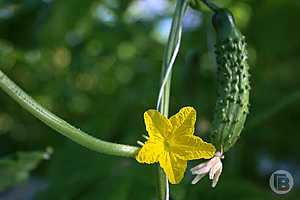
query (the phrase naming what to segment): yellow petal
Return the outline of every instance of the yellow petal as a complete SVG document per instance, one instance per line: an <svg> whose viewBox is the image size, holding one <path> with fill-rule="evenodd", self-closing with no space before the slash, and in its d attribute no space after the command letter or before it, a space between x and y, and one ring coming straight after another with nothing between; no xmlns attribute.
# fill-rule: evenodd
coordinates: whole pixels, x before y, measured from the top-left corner
<svg viewBox="0 0 300 200"><path fill-rule="evenodd" d="M216 150L214 146L210 143L205 142L200 138L196 136L179 136L181 137L177 137L173 138L171 142L169 142L170 146L170 150L177 155L180 159L187 160L201 159L202 158L209 159L214 156Z"/></svg>
<svg viewBox="0 0 300 200"><path fill-rule="evenodd" d="M144 113L144 119L146 127L146 129L150 137L156 138L160 138L162 139L168 136L171 130L172 130L172 126L169 120L170 119L168 119L156 110L148 110L148 111Z"/></svg>
<svg viewBox="0 0 300 200"><path fill-rule="evenodd" d="M181 159L172 153L168 152L164 152L160 157L159 159L160 165L164 170L167 176L168 176L169 182L173 184L177 184L181 181L184 176L185 171L187 166L187 161Z"/></svg>
<svg viewBox="0 0 300 200"><path fill-rule="evenodd" d="M151 164L159 161L159 156L162 154L163 148L162 144L160 142L154 141L150 139L149 139L138 153L137 157L136 155L136 160L141 163L144 163Z"/></svg>
<svg viewBox="0 0 300 200"><path fill-rule="evenodd" d="M172 135L173 134L177 136L184 135L188 136L189 135L193 135L194 131L194 127L196 119L196 112L194 108L192 107L185 107L181 109L180 110L180 111L169 119L173 127Z"/></svg>

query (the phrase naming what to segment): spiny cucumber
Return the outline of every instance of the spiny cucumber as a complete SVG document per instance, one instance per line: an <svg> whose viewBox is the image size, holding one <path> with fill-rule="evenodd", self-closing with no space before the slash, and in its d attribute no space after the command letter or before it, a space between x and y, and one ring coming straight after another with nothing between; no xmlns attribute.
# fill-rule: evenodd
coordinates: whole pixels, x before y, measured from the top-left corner
<svg viewBox="0 0 300 200"><path fill-rule="evenodd" d="M233 16L230 11L223 9L217 9L213 17L213 24L216 31L216 59L218 67L217 68L217 80L219 85L218 92L218 98L215 109L211 133L212 141L219 151L222 147L224 152L228 151L237 141L244 126L245 121L249 111L249 93L250 89L249 78L249 66L246 59L248 59L245 38L236 27Z"/></svg>

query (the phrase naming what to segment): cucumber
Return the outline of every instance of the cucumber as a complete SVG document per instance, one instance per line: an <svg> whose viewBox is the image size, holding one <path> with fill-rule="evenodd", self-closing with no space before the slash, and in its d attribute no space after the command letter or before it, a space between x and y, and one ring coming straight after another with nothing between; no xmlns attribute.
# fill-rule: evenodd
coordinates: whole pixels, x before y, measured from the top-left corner
<svg viewBox="0 0 300 200"><path fill-rule="evenodd" d="M224 153L229 150L237 141L243 129L247 116L249 113L249 94L250 90L249 73L249 66L246 59L248 59L245 38L237 28L233 16L229 10L225 9L216 10L212 20L216 33L216 59L218 67L217 66L218 97L215 109L211 132L211 138L213 143L219 151L223 150Z"/></svg>

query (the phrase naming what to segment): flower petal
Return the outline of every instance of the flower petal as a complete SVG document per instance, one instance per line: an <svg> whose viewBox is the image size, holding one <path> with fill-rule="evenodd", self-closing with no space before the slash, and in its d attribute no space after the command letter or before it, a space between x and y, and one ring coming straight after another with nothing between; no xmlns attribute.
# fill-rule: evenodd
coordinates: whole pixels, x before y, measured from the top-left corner
<svg viewBox="0 0 300 200"><path fill-rule="evenodd" d="M200 174L198 175L193 179L191 184L195 184L203 178L206 174Z"/></svg>
<svg viewBox="0 0 300 200"><path fill-rule="evenodd" d="M205 165L204 167L199 169L196 171L192 171L192 174L194 175L198 174L196 175L207 174L210 170L210 168L209 167Z"/></svg>
<svg viewBox="0 0 300 200"><path fill-rule="evenodd" d="M207 164L207 162L202 162L204 163L201 163L194 167L189 170L193 173L191 174L198 174L200 173L196 173L200 170L204 170L202 169L206 168Z"/></svg>
<svg viewBox="0 0 300 200"><path fill-rule="evenodd" d="M214 188L218 182L220 176L222 172L222 166L215 174L212 184L213 189Z"/></svg>
<svg viewBox="0 0 300 200"><path fill-rule="evenodd" d="M152 110L149 110L144 113L144 122L145 120L146 129L150 137L156 138L160 138L162 139L168 136L172 129L172 126L169 120L170 119L168 119L156 110Z"/></svg>
<svg viewBox="0 0 300 200"><path fill-rule="evenodd" d="M211 179L212 180L215 176L216 172L221 168L222 168L222 163L218 157L217 156L218 159L216 163L215 161L215 164L211 167L209 175L209 179Z"/></svg>
<svg viewBox="0 0 300 200"><path fill-rule="evenodd" d="M170 120L172 124L173 128L172 134L176 135L177 136L184 135L189 136L193 135L194 131L194 127L196 119L196 112L194 108L192 107L185 107L181 109L180 110L177 114L176 114L171 117Z"/></svg>
<svg viewBox="0 0 300 200"><path fill-rule="evenodd" d="M170 144L170 148L173 153L174 153L180 158L184 160L190 160L199 159L203 158L208 159L214 156L216 150L214 146L210 143L205 142L200 138L196 136L180 136L182 137L177 137L173 138Z"/></svg>
<svg viewBox="0 0 300 200"><path fill-rule="evenodd" d="M159 161L159 156L162 154L163 148L162 144L160 142L154 141L150 139L149 139L138 153L137 157L136 155L136 160L140 163L144 163L151 164Z"/></svg>
<svg viewBox="0 0 300 200"><path fill-rule="evenodd" d="M187 161L181 159L172 153L168 152L164 152L161 156L159 162L160 162L160 166L164 169L165 172L168 177L170 183L174 184L178 184L182 179L184 176L185 171L187 166Z"/></svg>

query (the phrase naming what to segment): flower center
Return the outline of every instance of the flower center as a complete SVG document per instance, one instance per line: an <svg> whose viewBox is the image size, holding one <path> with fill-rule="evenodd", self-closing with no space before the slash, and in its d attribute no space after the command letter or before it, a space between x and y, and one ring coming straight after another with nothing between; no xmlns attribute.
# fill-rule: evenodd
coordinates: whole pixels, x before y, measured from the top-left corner
<svg viewBox="0 0 300 200"><path fill-rule="evenodd" d="M170 151L171 147L170 141L169 140L165 140L164 143L164 150L166 151Z"/></svg>

